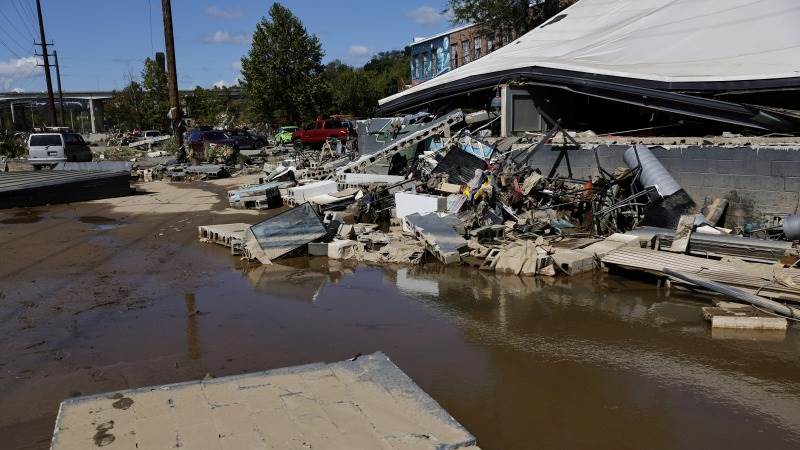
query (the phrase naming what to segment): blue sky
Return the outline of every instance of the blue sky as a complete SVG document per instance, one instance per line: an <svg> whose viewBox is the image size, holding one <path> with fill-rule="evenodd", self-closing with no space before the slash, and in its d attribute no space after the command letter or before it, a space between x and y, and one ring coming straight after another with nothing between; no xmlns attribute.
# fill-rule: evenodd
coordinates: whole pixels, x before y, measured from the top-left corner
<svg viewBox="0 0 800 450"><path fill-rule="evenodd" d="M164 48L160 0L42 0L48 41L54 42L60 58L64 91L120 89L133 77L138 79L143 59ZM282 4L294 12L310 32L318 36L326 53L325 62L338 58L349 64L362 65L377 51L401 49L416 37L435 34L452 27L442 13L447 0L395 1L341 0L335 2L304 0L283 0ZM173 17L180 88L209 87L217 83L234 84L239 74L239 59L249 50L250 36L259 20L267 13L272 1L256 0L172 0ZM0 91L23 90L28 92L44 90L43 74L36 66L32 39L38 35L33 16L35 0L1 0L0 8Z"/></svg>

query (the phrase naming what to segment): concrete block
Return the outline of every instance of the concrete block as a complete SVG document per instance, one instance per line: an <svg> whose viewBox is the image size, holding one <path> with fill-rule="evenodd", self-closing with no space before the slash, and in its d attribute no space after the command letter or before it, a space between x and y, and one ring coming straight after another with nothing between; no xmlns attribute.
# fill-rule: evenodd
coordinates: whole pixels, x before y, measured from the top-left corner
<svg viewBox="0 0 800 450"><path fill-rule="evenodd" d="M311 256L328 256L328 243L308 243L308 254Z"/></svg>
<svg viewBox="0 0 800 450"><path fill-rule="evenodd" d="M552 256L553 262L559 269L570 276L592 271L595 267L595 258L593 254L583 250L577 250L557 249Z"/></svg>
<svg viewBox="0 0 800 450"><path fill-rule="evenodd" d="M713 328L749 329L750 330L786 330L788 326L788 322L786 319L762 312L750 306L746 306L743 308L734 308L706 307L702 308L704 318L710 322Z"/></svg>
<svg viewBox="0 0 800 450"><path fill-rule="evenodd" d="M327 256L332 259L342 260L351 258L354 255L357 242L352 240L336 240L327 244L328 246Z"/></svg>
<svg viewBox="0 0 800 450"><path fill-rule="evenodd" d="M772 161L771 171L771 175L775 176L786 177L796 176L796 175L800 174L800 154L795 160L776 161Z"/></svg>

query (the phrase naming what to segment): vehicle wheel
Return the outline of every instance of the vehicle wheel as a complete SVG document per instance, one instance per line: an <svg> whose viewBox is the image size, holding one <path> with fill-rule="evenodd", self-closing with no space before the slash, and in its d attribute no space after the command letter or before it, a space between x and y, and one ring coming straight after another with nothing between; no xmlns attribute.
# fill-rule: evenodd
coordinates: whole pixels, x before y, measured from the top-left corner
<svg viewBox="0 0 800 450"><path fill-rule="evenodd" d="M295 150L303 150L303 145L302 141L298 139L293 142L293 146Z"/></svg>
<svg viewBox="0 0 800 450"><path fill-rule="evenodd" d="M33 169L36 171L40 171L42 169L42 165L40 165L36 164L38 165L33 165Z"/></svg>
<svg viewBox="0 0 800 450"><path fill-rule="evenodd" d="M265 145L263 141L256 141L254 144L254 150L257 150L263 148Z"/></svg>

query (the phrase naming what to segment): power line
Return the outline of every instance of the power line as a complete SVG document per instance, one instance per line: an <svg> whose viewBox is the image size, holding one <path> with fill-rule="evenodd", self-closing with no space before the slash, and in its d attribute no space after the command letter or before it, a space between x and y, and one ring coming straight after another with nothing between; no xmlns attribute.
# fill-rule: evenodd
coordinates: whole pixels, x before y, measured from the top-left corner
<svg viewBox="0 0 800 450"><path fill-rule="evenodd" d="M30 0L26 1L23 1L24 9L26 9L30 16L34 24L37 22L37 15L34 11L33 7Z"/></svg>
<svg viewBox="0 0 800 450"><path fill-rule="evenodd" d="M146 0L147 2L149 21L150 44L151 51L150 53L151 57L154 53L153 35L152 18L152 0Z"/></svg>
<svg viewBox="0 0 800 450"><path fill-rule="evenodd" d="M2 45L4 47L11 53L19 59L22 59L22 57L6 44L4 41L0 40L0 45Z"/></svg>
<svg viewBox="0 0 800 450"><path fill-rule="evenodd" d="M23 45L22 45L16 40L6 27L2 27L4 34L23 51L23 53L27 51ZM0 16L4 17L14 29L18 34L23 35L22 34L11 19L0 9Z"/></svg>
<svg viewBox="0 0 800 450"><path fill-rule="evenodd" d="M30 22L26 22L26 20L18 5L19 5L18 0L12 0L11 3L21 21L20 23L28 33L32 40L32 41L36 41L35 34L31 30L36 27L31 27ZM23 26L27 23L28 27Z"/></svg>

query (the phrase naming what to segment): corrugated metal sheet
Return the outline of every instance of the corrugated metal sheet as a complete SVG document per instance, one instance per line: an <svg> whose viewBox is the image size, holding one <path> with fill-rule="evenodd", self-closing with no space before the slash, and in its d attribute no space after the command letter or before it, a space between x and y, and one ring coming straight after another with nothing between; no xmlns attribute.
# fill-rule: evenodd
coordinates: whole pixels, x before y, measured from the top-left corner
<svg viewBox="0 0 800 450"><path fill-rule="evenodd" d="M775 280L776 276L787 277L796 284L800 285L800 269L782 269L775 273L773 265L763 264L725 262L718 260L708 259L663 251L658 251L633 247L623 247L605 256L602 260L604 264L613 266L659 274L663 273L664 269L671 269L682 273L698 275L709 280L742 288L751 292L759 289L759 295L766 297L791 300L800 300L800 289L784 286Z"/></svg>
<svg viewBox="0 0 800 450"><path fill-rule="evenodd" d="M78 162L61 162L57 164L54 170L59 171L125 171L130 172L133 167L133 163L128 161L104 161Z"/></svg>
<svg viewBox="0 0 800 450"><path fill-rule="evenodd" d="M100 180L125 176L130 177L130 172L110 171L57 171L41 170L43 171L19 172L6 172L0 173L0 192L5 192L71 183L94 180Z"/></svg>

